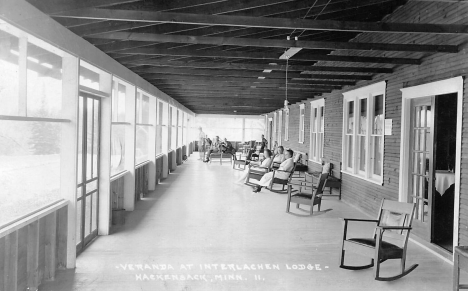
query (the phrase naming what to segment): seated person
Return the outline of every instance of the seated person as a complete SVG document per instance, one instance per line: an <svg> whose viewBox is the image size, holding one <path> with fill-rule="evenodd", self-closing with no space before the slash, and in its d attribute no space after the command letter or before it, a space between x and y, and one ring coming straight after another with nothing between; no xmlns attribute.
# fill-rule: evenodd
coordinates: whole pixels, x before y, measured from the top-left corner
<svg viewBox="0 0 468 291"><path fill-rule="evenodd" d="M243 173L241 177L237 182L246 182L247 178L249 174L249 169L252 167L256 167L267 168L270 166L272 157L272 152L268 149L267 148L264 152L264 160L260 162L261 161L253 161L245 168Z"/></svg>
<svg viewBox="0 0 468 291"><path fill-rule="evenodd" d="M219 136L216 136L214 141L209 148L208 152L207 150L206 159L205 158L204 162L208 162L210 157L211 153L215 152L219 152L219 148L220 144Z"/></svg>
<svg viewBox="0 0 468 291"><path fill-rule="evenodd" d="M224 138L224 140L221 144L220 146L220 150L224 153L230 153L234 155L235 154L235 150L232 145L231 142L228 141L227 138Z"/></svg>
<svg viewBox="0 0 468 291"><path fill-rule="evenodd" d="M276 154L273 161L274 164L277 164L277 166L283 162L286 158L285 159L284 148L283 146L278 146L276 149Z"/></svg>
<svg viewBox="0 0 468 291"><path fill-rule="evenodd" d="M292 150L288 149L287 151L286 149L285 156L286 160L282 162L279 168L273 172L266 173L261 179L256 187L255 185L254 187L254 191L252 192L260 192L262 187L269 186L273 178L273 173L275 173L275 177L281 179L286 179L289 177L289 173L287 172L291 172L294 166L293 155L294 154Z"/></svg>

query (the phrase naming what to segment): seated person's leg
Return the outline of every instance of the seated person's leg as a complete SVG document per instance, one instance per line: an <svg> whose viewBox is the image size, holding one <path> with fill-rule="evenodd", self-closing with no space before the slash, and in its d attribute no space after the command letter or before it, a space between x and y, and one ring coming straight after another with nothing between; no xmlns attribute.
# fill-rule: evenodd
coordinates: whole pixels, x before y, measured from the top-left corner
<svg viewBox="0 0 468 291"><path fill-rule="evenodd" d="M208 162L210 158L210 154L214 151L210 149L210 150L207 151L205 160L204 161L204 162Z"/></svg>

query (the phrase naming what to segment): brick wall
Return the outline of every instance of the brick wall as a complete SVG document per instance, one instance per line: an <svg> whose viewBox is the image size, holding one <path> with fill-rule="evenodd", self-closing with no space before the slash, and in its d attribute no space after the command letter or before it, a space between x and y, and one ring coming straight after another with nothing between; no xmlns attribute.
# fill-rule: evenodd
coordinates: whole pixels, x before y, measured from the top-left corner
<svg viewBox="0 0 468 291"><path fill-rule="evenodd" d="M457 45L464 44L459 53L453 54L436 54L397 52L335 52L335 54L398 57L422 58L422 64L418 66L401 65L396 67L393 74L385 74L375 75L372 81L363 81L354 86L347 86L342 90L322 95L325 99L325 124L324 157L338 164L342 161L343 92L387 80L385 118L393 120L393 135L385 136L384 163L384 181L382 186L370 183L343 173L342 188L342 199L346 202L359 208L372 215L377 213L382 198L398 200L399 182L401 118L402 88L423 84L458 76L466 76L468 72L468 37L457 35L428 35L362 33L353 41L362 42L448 44ZM387 22L415 23L430 23L447 24L451 23L468 24L468 3L416 2L409 2L386 19ZM468 109L468 81L464 82L464 91L461 175L460 200L460 215L459 244L468 245L468 160L463 159L468 156L468 120L466 116ZM289 141L283 141L283 146L309 152L310 122L310 103L306 102L305 124L306 130L303 144L298 144L299 124L299 104L290 105L290 116ZM317 65L333 65L326 62L321 62ZM344 66L350 64L338 64Z"/></svg>

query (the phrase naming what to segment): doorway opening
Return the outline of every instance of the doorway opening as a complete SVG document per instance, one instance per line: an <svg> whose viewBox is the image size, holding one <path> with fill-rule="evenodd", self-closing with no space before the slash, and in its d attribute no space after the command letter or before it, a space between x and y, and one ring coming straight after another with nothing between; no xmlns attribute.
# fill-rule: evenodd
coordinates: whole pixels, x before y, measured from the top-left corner
<svg viewBox="0 0 468 291"><path fill-rule="evenodd" d="M435 177L433 191L432 220L431 242L432 242L451 252L453 251L454 208L455 184L455 175L454 171L455 167L457 120L457 93L438 95L435 99L435 111L434 126L435 130L434 143L434 167L435 171L434 176Z"/></svg>
<svg viewBox="0 0 468 291"><path fill-rule="evenodd" d="M399 201L415 203L417 208L413 221L414 234L438 247L434 251L443 250L447 253L452 252L458 241L460 194L460 173L463 88L463 80L460 76L454 78L401 89L403 94L402 106L400 158L400 170Z"/></svg>
<svg viewBox="0 0 468 291"><path fill-rule="evenodd" d="M80 92L79 101L78 130L78 152L77 193L76 209L77 213L76 220L76 240L77 254L81 253L84 249L97 235L99 199L99 186L100 132L100 99L92 95Z"/></svg>

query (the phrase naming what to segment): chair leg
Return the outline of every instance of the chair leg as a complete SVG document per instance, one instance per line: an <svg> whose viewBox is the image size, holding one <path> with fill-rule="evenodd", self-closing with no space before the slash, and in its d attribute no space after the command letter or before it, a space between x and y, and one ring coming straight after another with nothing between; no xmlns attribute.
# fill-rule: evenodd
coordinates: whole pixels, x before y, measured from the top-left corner
<svg viewBox="0 0 468 291"><path fill-rule="evenodd" d="M297 209L299 209L299 203L297 203L296 206Z"/></svg>
<svg viewBox="0 0 468 291"><path fill-rule="evenodd" d="M313 203L310 208L310 214L312 217L313 213L313 206L314 208Z"/></svg>

